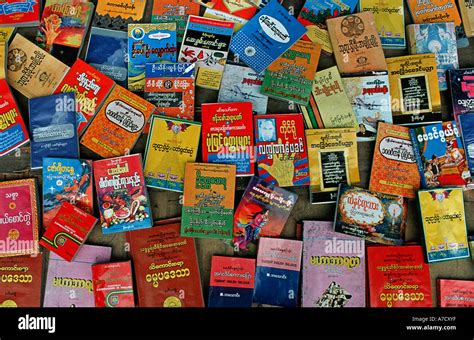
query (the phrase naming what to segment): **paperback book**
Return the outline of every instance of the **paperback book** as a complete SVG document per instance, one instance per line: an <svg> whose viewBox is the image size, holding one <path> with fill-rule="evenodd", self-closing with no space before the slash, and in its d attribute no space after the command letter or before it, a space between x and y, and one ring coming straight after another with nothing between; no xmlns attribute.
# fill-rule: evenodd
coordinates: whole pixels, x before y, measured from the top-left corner
<svg viewBox="0 0 474 340"><path fill-rule="evenodd" d="M186 26L188 15L199 15L199 11L200 7L198 3L192 0L177 0L169 1L155 0L153 4L151 22L154 23L176 22L177 40L178 44L182 42Z"/></svg>
<svg viewBox="0 0 474 340"><path fill-rule="evenodd" d="M473 4L471 0L465 0L463 1L459 1L458 4L462 21L462 24L464 28L466 36L469 37L473 37L474 35L474 8Z"/></svg>
<svg viewBox="0 0 474 340"><path fill-rule="evenodd" d="M135 307L135 303L133 286L132 269L131 261L97 264L92 265L92 275L95 307L110 307L114 308L119 307Z"/></svg>
<svg viewBox="0 0 474 340"><path fill-rule="evenodd" d="M437 279L438 299L439 307L455 307L459 308L474 307L474 281L461 280Z"/></svg>
<svg viewBox="0 0 474 340"><path fill-rule="evenodd" d="M468 69L448 70L447 72L453 112L454 120L459 123L459 116L465 113L472 112L474 111L474 68L466 68Z"/></svg>
<svg viewBox="0 0 474 340"><path fill-rule="evenodd" d="M0 24L0 42L9 43L12 37L16 31L16 27L11 26L7 26L3 27Z"/></svg>
<svg viewBox="0 0 474 340"><path fill-rule="evenodd" d="M474 178L474 114L468 113L470 114L463 114L458 116L459 127L461 134L465 152L465 157L467 161L469 170L470 171L471 183Z"/></svg>
<svg viewBox="0 0 474 340"><path fill-rule="evenodd" d="M41 3L37 1L33 0L3 0L2 3L2 9L0 12L0 27L4 26L25 27L31 27L39 25L40 17L40 11Z"/></svg>
<svg viewBox="0 0 474 340"><path fill-rule="evenodd" d="M135 23L142 22L144 18L147 0L133 0L107 1L99 0L97 4L96 10L92 24L94 26L109 29L116 31L127 31L127 25Z"/></svg>
<svg viewBox="0 0 474 340"><path fill-rule="evenodd" d="M254 16L258 8L251 3L247 1L237 0L197 0L198 3L208 8L226 13L249 20Z"/></svg>
<svg viewBox="0 0 474 340"><path fill-rule="evenodd" d="M212 8L206 7L204 13L203 12L203 17L208 18L226 21L233 22L234 24L234 33L240 30L248 21L248 20L238 16L225 12L218 10Z"/></svg>

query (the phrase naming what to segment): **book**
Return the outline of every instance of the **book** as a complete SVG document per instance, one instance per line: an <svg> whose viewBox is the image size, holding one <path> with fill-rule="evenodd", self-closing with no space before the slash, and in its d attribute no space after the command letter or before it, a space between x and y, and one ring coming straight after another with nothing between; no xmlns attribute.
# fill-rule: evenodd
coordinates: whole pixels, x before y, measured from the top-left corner
<svg viewBox="0 0 474 340"><path fill-rule="evenodd" d="M470 68L465 69L451 70L446 71L448 75L448 80L451 97L452 109L453 116L455 121L459 123L459 116L465 113L469 112L474 111L474 69Z"/></svg>
<svg viewBox="0 0 474 340"><path fill-rule="evenodd" d="M37 1L33 0L3 0L2 3L2 9L0 13L0 27L3 26L26 27L38 26L40 21L40 11L41 3Z"/></svg>
<svg viewBox="0 0 474 340"><path fill-rule="evenodd" d="M198 3L192 0L175 0L171 1L154 0L153 5L151 19L151 23L159 23L174 22L176 23L177 39L178 44L182 42L186 26L188 16L193 15L198 16L200 7Z"/></svg>
<svg viewBox="0 0 474 340"><path fill-rule="evenodd" d="M147 63L168 62L176 62L177 48L176 27L176 23L161 23L157 24L128 24L128 90L135 92L139 92L144 91L145 83L145 67Z"/></svg>
<svg viewBox="0 0 474 340"><path fill-rule="evenodd" d="M301 307L339 308L346 307L366 307L365 260L365 241L357 237L334 232L332 228L332 222L312 221L303 221L302 297Z"/></svg>
<svg viewBox="0 0 474 340"><path fill-rule="evenodd" d="M29 135L25 125L25 123L15 99L5 79L0 79L0 157L6 155L29 142Z"/></svg>
<svg viewBox="0 0 474 340"><path fill-rule="evenodd" d="M459 116L458 115L459 127L465 152L465 156L468 166L471 178L471 183L474 176L474 134L473 136L474 131L473 127L474 121L474 115L470 113L468 114L463 114Z"/></svg>
<svg viewBox="0 0 474 340"><path fill-rule="evenodd" d="M307 30L306 34L303 39L308 39L316 43L321 45L322 50L328 53L333 53L333 50L327 29L326 20L330 18L347 15L355 12L357 8L358 0L328 0L324 1L310 0L306 0L297 18L299 22L305 26Z"/></svg>
<svg viewBox="0 0 474 340"><path fill-rule="evenodd" d="M276 239L268 238L261 238L259 242L256 271L255 276L255 286L253 300L256 303L287 307L296 307L298 302L299 280L301 264L302 246L302 242L297 240Z"/></svg>
<svg viewBox="0 0 474 340"><path fill-rule="evenodd" d="M472 236L468 236L469 246L471 254L471 257L474 262L474 236L470 235Z"/></svg>
<svg viewBox="0 0 474 340"><path fill-rule="evenodd" d="M338 68L341 74L356 73L360 73L370 71L382 71L387 70L387 66L379 35L376 28L374 15L370 12L363 12L330 19L326 21L330 38Z"/></svg>
<svg viewBox="0 0 474 340"><path fill-rule="evenodd" d="M206 6L204 13L203 12L203 17L208 18L226 21L233 22L234 24L234 33L241 29L241 28L249 21L245 19L235 15L218 10L207 7Z"/></svg>
<svg viewBox="0 0 474 340"><path fill-rule="evenodd" d="M128 36L127 32L91 27L90 36L85 57L85 62L100 72L109 77L122 87L126 87L128 80Z"/></svg>
<svg viewBox="0 0 474 340"><path fill-rule="evenodd" d="M7 65L6 60L6 45L4 41L0 41L0 80L2 80L6 78L6 71Z"/></svg>
<svg viewBox="0 0 474 340"><path fill-rule="evenodd" d="M338 196L338 203L336 209L336 214L334 224L334 231L362 238L369 242L390 245L403 245L405 240L405 232L408 209L406 199L400 196L389 195L371 191L342 183L339 187Z"/></svg>
<svg viewBox="0 0 474 340"><path fill-rule="evenodd" d="M153 220L151 214L151 205L148 194L142 169L143 169L140 153L131 155L106 159L93 162L94 179L100 215L100 221L103 234L107 234L119 232L128 231L151 227Z"/></svg>
<svg viewBox="0 0 474 340"><path fill-rule="evenodd" d="M454 23L449 22L445 23L415 24L406 26L409 43L409 50L411 54L415 54L434 53L435 54L439 86L440 91L447 90L447 76L446 71L459 68L459 64L456 41L456 33ZM436 49L432 46L438 46Z"/></svg>
<svg viewBox="0 0 474 340"><path fill-rule="evenodd" d="M120 1L97 1L97 5L92 25L96 27L110 29L116 31L127 31L127 25L144 21L146 5L147 7L147 0L122 0Z"/></svg>
<svg viewBox="0 0 474 340"><path fill-rule="evenodd" d="M196 85L205 88L218 90L220 87L222 76L226 62L230 44L233 33L234 23L191 15L189 17L178 57L178 62L191 63L196 63Z"/></svg>
<svg viewBox="0 0 474 340"><path fill-rule="evenodd" d="M392 123L391 100L389 86L389 78L387 72L374 72L365 75L346 77L342 77L342 83L353 110L356 116L358 124L358 130L357 135L358 141L374 141L376 136L377 128L377 124L382 121L388 123Z"/></svg>
<svg viewBox="0 0 474 340"><path fill-rule="evenodd" d="M233 219L233 239L232 241L235 251L248 250L252 243L262 236L271 237L279 237L282 232L291 212L296 204L299 195L272 184L254 175L250 180L248 185L235 211Z"/></svg>
<svg viewBox="0 0 474 340"><path fill-rule="evenodd" d="M30 308L35 307L41 307L42 262L42 253L32 256L20 256L0 258L0 275L2 278L2 283L0 286L0 307L26 307Z"/></svg>
<svg viewBox="0 0 474 340"><path fill-rule="evenodd" d="M308 152L310 169L310 202L313 204L335 202L337 198L337 194L339 183L346 183L352 185L358 185L360 181L358 162L357 141L355 128L338 128L336 129L308 129L305 131L308 148Z"/></svg>
<svg viewBox="0 0 474 340"><path fill-rule="evenodd" d="M386 2L383 0L361 0L359 4L359 8L361 12L367 11L373 13L377 31L378 31L381 42L383 48L392 49L404 49L406 46L405 27L404 8L404 4L403 0L389 0Z"/></svg>
<svg viewBox="0 0 474 340"><path fill-rule="evenodd" d="M231 42L230 49L234 54L239 56L239 59L258 73L262 72L273 62L278 58L306 33L306 28L301 24L276 0L272 0L262 9L241 29L234 36Z"/></svg>
<svg viewBox="0 0 474 340"><path fill-rule="evenodd" d="M464 27L465 33L468 38L474 36L474 29L473 25L474 21L474 15L473 4L471 0L467 0L463 1L459 1L458 3L460 14L462 20L462 24Z"/></svg>
<svg viewBox="0 0 474 340"><path fill-rule="evenodd" d="M396 124L408 125L419 124L441 121L441 100L438 82L436 58L434 54L419 54L415 55L386 58L389 73L390 93L392 100L392 106L393 122Z"/></svg>
<svg viewBox="0 0 474 340"><path fill-rule="evenodd" d="M212 256L211 272L209 290L208 307L221 307L238 308L251 307L254 288L256 262L255 259L218 256Z"/></svg>
<svg viewBox="0 0 474 340"><path fill-rule="evenodd" d="M38 238L38 227L39 229L38 214L37 183L35 179L31 178L4 182L0 182L0 197L2 197L0 204L0 258L5 257L28 255L35 255L39 253Z"/></svg>
<svg viewBox="0 0 474 340"><path fill-rule="evenodd" d="M416 192L420 187L420 177L416 161L414 147L410 137L410 131L407 127L380 122L378 125L377 136L374 152L369 185L369 190L382 193L397 195L410 198L415 198Z"/></svg>
<svg viewBox="0 0 474 340"><path fill-rule="evenodd" d="M189 162L195 162L198 150L201 128L201 123L185 120L154 115L151 119L151 125L145 149L144 160L144 168L145 182L148 187L179 192L183 192L184 184L185 165Z"/></svg>
<svg viewBox="0 0 474 340"><path fill-rule="evenodd" d="M256 148L256 156L258 168L258 176L268 182L281 187L307 185L310 183L308 153L304 131L303 116L297 112L296 114L281 114L255 115L254 121Z"/></svg>
<svg viewBox="0 0 474 340"><path fill-rule="evenodd" d="M121 262L96 264L92 265L92 275L95 307L135 307L131 261L125 261Z"/></svg>
<svg viewBox="0 0 474 340"><path fill-rule="evenodd" d="M423 228L424 240L428 263L466 258L470 257L467 235L467 228L462 188L437 188L418 191L419 206L421 219Z"/></svg>
<svg viewBox="0 0 474 340"><path fill-rule="evenodd" d="M10 26L6 26L2 27L0 24L0 42L9 43L12 37L16 31L16 27Z"/></svg>
<svg viewBox="0 0 474 340"><path fill-rule="evenodd" d="M153 105L142 98L120 86L116 85L112 90L97 113L91 120L88 127L83 134L80 140L81 144L103 158L107 158L125 155L132 150L147 122L155 109Z"/></svg>
<svg viewBox="0 0 474 340"><path fill-rule="evenodd" d="M195 0L200 4L208 8L216 10L249 20L255 15L257 9L254 5L249 2L240 0Z"/></svg>
<svg viewBox="0 0 474 340"><path fill-rule="evenodd" d="M424 262L422 246L413 245L412 246L370 247L367 248L367 264L370 307L394 308L401 307L433 307L429 265Z"/></svg>
<svg viewBox="0 0 474 340"><path fill-rule="evenodd" d="M321 50L321 47L309 41L305 41L300 39L286 51L265 70L264 79L261 89L261 93L277 99L291 101L298 104L307 105L310 97Z"/></svg>
<svg viewBox="0 0 474 340"><path fill-rule="evenodd" d="M456 307L461 308L470 307L474 307L474 281L461 280L437 279L438 295L438 299L439 307Z"/></svg>
<svg viewBox="0 0 474 340"><path fill-rule="evenodd" d="M445 122L432 124L410 129L410 134L421 179L421 187L426 188L445 186L464 186L472 183L465 150L462 142L460 130L455 121L447 121Z"/></svg>
<svg viewBox="0 0 474 340"><path fill-rule="evenodd" d="M252 161L254 157L253 119L251 102L238 102L234 103L228 103L202 104L201 107L202 112L201 117L203 123L202 130L202 161L206 163L229 164L234 164L236 167L236 172L237 176L250 176L254 175L254 167Z"/></svg>
<svg viewBox="0 0 474 340"><path fill-rule="evenodd" d="M222 164L192 163L188 162L185 167L184 188L184 197L182 211L181 236L200 238L214 238L230 240L232 236L235 189L236 166L231 164Z"/></svg>
<svg viewBox="0 0 474 340"><path fill-rule="evenodd" d="M25 38L20 34L16 34L8 48L8 59L7 80L9 85L26 97L30 99L36 97L48 96L52 94L68 71L69 67L34 44Z"/></svg>
<svg viewBox="0 0 474 340"><path fill-rule="evenodd" d="M200 278L200 270L198 264L194 239L180 236L180 223L160 221L152 228L131 232L127 234L130 247L130 252L133 260L139 307L204 307L203 297Z"/></svg>
<svg viewBox="0 0 474 340"><path fill-rule="evenodd" d="M95 307L93 291L92 272L91 266L98 263L105 263L110 261L112 251L111 247L87 245L86 244L81 247L73 261L67 262L58 255L52 252L49 253L49 258L44 297L43 307Z"/></svg>
<svg viewBox="0 0 474 340"><path fill-rule="evenodd" d="M81 159L53 158L46 157L43 159L42 184L42 188L43 209L42 214L43 220L43 227L47 228L60 208L63 202L67 202L73 204L83 211L89 214L93 214L93 198L92 161Z"/></svg>

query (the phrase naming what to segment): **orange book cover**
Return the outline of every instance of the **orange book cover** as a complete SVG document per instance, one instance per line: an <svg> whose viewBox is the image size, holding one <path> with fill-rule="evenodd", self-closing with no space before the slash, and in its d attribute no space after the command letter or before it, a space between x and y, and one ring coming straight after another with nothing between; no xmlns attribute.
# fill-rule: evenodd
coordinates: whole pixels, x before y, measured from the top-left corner
<svg viewBox="0 0 474 340"><path fill-rule="evenodd" d="M454 22L456 27L461 25L461 18L454 0L432 0L428 1L412 0L406 0L413 19L413 23L418 24L448 22Z"/></svg>

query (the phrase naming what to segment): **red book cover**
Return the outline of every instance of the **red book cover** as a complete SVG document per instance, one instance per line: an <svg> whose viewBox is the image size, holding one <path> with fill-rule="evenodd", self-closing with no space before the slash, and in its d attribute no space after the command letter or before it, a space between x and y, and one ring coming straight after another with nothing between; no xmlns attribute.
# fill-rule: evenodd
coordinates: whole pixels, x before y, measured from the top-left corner
<svg viewBox="0 0 474 340"><path fill-rule="evenodd" d="M438 289L438 299L439 307L474 307L474 281L458 280L438 279L437 283Z"/></svg>
<svg viewBox="0 0 474 340"><path fill-rule="evenodd" d="M39 24L40 14L40 9L41 1L37 0L2 0L0 3L0 26L36 26Z"/></svg>
<svg viewBox="0 0 474 340"><path fill-rule="evenodd" d="M71 262L74 258L90 232L98 220L93 216L88 214L66 201L62 203L62 205L58 212L51 222L48 228L40 240L40 244L47 249L56 253L67 261Z"/></svg>
<svg viewBox="0 0 474 340"><path fill-rule="evenodd" d="M429 265L425 263L422 246L373 246L367 248L367 252L369 289L370 307L381 307L385 308L398 307L433 307Z"/></svg>
<svg viewBox="0 0 474 340"><path fill-rule="evenodd" d="M131 262L132 261L126 261L122 262L98 264L92 266L92 275L94 295L95 305L97 307L135 307Z"/></svg>
<svg viewBox="0 0 474 340"><path fill-rule="evenodd" d="M250 1L240 0L196 0L201 4L209 8L234 15L248 20L252 18L256 14L257 9Z"/></svg>

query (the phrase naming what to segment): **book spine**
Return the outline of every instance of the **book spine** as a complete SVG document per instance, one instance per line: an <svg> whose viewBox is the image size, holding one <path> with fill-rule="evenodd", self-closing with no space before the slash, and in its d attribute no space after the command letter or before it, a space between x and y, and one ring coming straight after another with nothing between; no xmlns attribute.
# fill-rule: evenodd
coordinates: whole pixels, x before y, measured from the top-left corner
<svg viewBox="0 0 474 340"><path fill-rule="evenodd" d="M409 132L413 148L414 153L420 176L421 182L422 187L426 187L426 179L424 173L423 165L419 148L414 129L410 129L410 131Z"/></svg>

